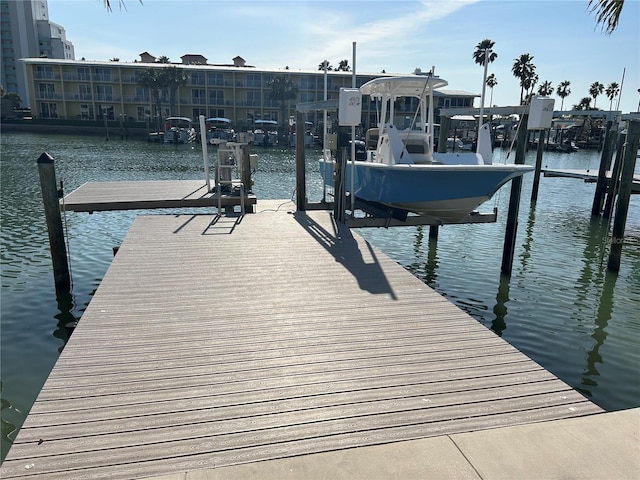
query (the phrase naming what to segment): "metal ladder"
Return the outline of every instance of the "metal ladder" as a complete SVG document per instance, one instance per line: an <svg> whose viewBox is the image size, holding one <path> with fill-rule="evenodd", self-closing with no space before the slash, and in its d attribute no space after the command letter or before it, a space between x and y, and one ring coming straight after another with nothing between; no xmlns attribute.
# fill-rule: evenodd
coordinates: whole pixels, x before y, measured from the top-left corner
<svg viewBox="0 0 640 480"><path fill-rule="evenodd" d="M222 212L222 194L223 186L228 186L231 193L235 187L239 187L241 211L241 215L245 215L245 186L242 180L242 144L234 142L227 142L219 144L218 153L218 157L216 167L216 190L218 197L218 212ZM238 175L234 178L234 171Z"/></svg>

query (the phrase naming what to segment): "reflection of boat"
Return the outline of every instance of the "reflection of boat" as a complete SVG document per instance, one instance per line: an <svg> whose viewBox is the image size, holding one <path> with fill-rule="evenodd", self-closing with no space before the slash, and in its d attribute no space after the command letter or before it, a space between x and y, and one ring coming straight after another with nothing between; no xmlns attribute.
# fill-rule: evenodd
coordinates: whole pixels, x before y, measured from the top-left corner
<svg viewBox="0 0 640 480"><path fill-rule="evenodd" d="M235 134L234 130L231 127L231 120L227 118L219 117L206 118L206 137L208 142L212 144L217 144L225 142L230 142L234 140Z"/></svg>
<svg viewBox="0 0 640 480"><path fill-rule="evenodd" d="M164 143L182 144L195 142L196 137L195 129L192 124L192 120L187 117L167 117L165 120Z"/></svg>
<svg viewBox="0 0 640 480"><path fill-rule="evenodd" d="M478 153L469 152L439 153L433 151L434 137L433 90L447 85L446 81L433 75L421 76L410 76L377 78L363 85L360 89L363 94L379 100L382 107L379 126L367 135L367 155L364 161L349 162L346 167L345 191L351 192L351 177L354 170L353 190L357 198L429 216L445 222L461 220L489 198L509 180L532 170L530 165L491 165L491 149L488 125L482 126L478 143ZM402 131L394 125L395 101L404 97L418 104L413 124ZM335 160L320 159L320 171L327 184L331 184ZM428 121L423 127L418 115L427 111L427 101L429 106Z"/></svg>
<svg viewBox="0 0 640 480"><path fill-rule="evenodd" d="M275 146L278 142L278 122L271 120L254 120L254 129L253 133L254 137L254 144L261 146Z"/></svg>

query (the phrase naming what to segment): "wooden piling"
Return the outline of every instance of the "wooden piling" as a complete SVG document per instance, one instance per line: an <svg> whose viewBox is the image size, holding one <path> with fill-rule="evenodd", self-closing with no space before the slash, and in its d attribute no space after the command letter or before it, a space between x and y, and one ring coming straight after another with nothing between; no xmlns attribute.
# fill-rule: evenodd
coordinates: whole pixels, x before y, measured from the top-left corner
<svg viewBox="0 0 640 480"><path fill-rule="evenodd" d="M532 185L531 203L535 203L537 202L541 171L544 148L544 145L546 130L540 130L538 142L536 162L534 176L533 187Z"/></svg>
<svg viewBox="0 0 640 480"><path fill-rule="evenodd" d="M605 141L605 146L602 152L598 176L591 213L592 216L598 216L601 214L607 189L607 182L606 173L610 166L611 157L608 153L610 149L606 147L609 143L608 139L612 123L609 119L607 123L606 130L607 141ZM614 183L613 178L611 183Z"/></svg>
<svg viewBox="0 0 640 480"><path fill-rule="evenodd" d="M69 269L67 253L61 216L55 171L55 162L52 156L45 152L43 152L37 161L46 220L53 266L54 278L56 289L69 290L71 286L71 279Z"/></svg>
<svg viewBox="0 0 640 480"><path fill-rule="evenodd" d="M602 212L602 218L609 219L613 213L613 209L615 204L615 198L618 192L619 181L623 160L623 156L624 146L626 138L626 134L621 132L618 137L616 148L616 156L611 175L610 185L607 191L604 208Z"/></svg>
<svg viewBox="0 0 640 480"><path fill-rule="evenodd" d="M306 211L306 185L305 180L306 176L305 163L304 138L304 114L301 112L297 112L296 115L296 192L296 204L298 211Z"/></svg>
<svg viewBox="0 0 640 480"><path fill-rule="evenodd" d="M615 272L619 272L627 216L635 166L638 152L640 136L640 121L629 121L629 126L627 132L627 139L625 143L624 158L621 177L620 187L613 226L611 245L608 262L608 269Z"/></svg>
<svg viewBox="0 0 640 480"><path fill-rule="evenodd" d="M509 275L511 274L513 259L514 255L518 221L517 221L519 210L519 204L523 181L521 175L512 180L509 205L503 250L501 270L502 274ZM528 128L527 127L528 115L524 114L518 132L516 150L515 164L524 164L525 158Z"/></svg>
<svg viewBox="0 0 640 480"><path fill-rule="evenodd" d="M438 153L447 153L447 146L448 134L450 126L450 117L446 116L441 116L440 133L439 131L438 147L437 149Z"/></svg>

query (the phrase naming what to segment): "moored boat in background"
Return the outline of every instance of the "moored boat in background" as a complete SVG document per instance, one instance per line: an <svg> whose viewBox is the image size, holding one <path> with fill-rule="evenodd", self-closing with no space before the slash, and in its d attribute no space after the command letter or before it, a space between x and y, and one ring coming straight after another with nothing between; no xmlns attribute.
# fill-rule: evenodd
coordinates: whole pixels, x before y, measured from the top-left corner
<svg viewBox="0 0 640 480"><path fill-rule="evenodd" d="M165 118L165 126L163 139L164 143L180 144L191 143L196 140L196 132L191 118L173 116Z"/></svg>

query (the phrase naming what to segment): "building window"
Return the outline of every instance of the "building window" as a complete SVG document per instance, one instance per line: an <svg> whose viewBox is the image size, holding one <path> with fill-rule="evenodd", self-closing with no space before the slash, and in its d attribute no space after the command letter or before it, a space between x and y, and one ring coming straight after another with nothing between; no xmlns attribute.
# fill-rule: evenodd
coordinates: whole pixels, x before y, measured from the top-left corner
<svg viewBox="0 0 640 480"><path fill-rule="evenodd" d="M112 86L108 85L96 85L96 100L101 101L113 101Z"/></svg>
<svg viewBox="0 0 640 480"><path fill-rule="evenodd" d="M208 115L212 118L225 118L225 116L224 109L219 109L213 108L209 110L210 114Z"/></svg>
<svg viewBox="0 0 640 480"><path fill-rule="evenodd" d="M247 106L260 106L261 104L261 95L259 91L248 91L247 93L246 91L247 99Z"/></svg>
<svg viewBox="0 0 640 480"><path fill-rule="evenodd" d="M90 81L90 69L87 67L78 67L76 71L77 73L78 80L83 81Z"/></svg>
<svg viewBox="0 0 640 480"><path fill-rule="evenodd" d="M303 90L315 90L316 86L315 85L315 77L311 76L302 76L300 80L300 89Z"/></svg>
<svg viewBox="0 0 640 480"><path fill-rule="evenodd" d="M41 103L40 114L41 112L41 118L51 119L58 118L57 109L57 104L55 103Z"/></svg>
<svg viewBox="0 0 640 480"><path fill-rule="evenodd" d="M224 75L221 73L208 73L208 85L213 86L224 86Z"/></svg>
<svg viewBox="0 0 640 480"><path fill-rule="evenodd" d="M103 121L106 117L107 120L115 120L115 113L114 106L112 105L98 105L98 119Z"/></svg>
<svg viewBox="0 0 640 480"><path fill-rule="evenodd" d="M36 69L35 75L36 79L54 79L53 68L50 66L37 66Z"/></svg>
<svg viewBox="0 0 640 480"><path fill-rule="evenodd" d="M191 85L205 85L205 72L192 72L191 75Z"/></svg>
<svg viewBox="0 0 640 480"><path fill-rule="evenodd" d="M149 102L150 100L150 96L149 89L138 86L135 89L135 101L138 102Z"/></svg>
<svg viewBox="0 0 640 480"><path fill-rule="evenodd" d="M138 106L137 109L137 121L141 122L145 122L149 120L150 120L151 115L149 107L143 106Z"/></svg>
<svg viewBox="0 0 640 480"><path fill-rule="evenodd" d="M246 86L250 88L260 88L261 84L261 78L260 74L248 74L246 78Z"/></svg>
<svg viewBox="0 0 640 480"><path fill-rule="evenodd" d="M209 104L212 105L224 105L224 91L222 90L209 90Z"/></svg>
<svg viewBox="0 0 640 480"><path fill-rule="evenodd" d="M93 120L93 106L90 104L80 104L80 118L83 120Z"/></svg>
<svg viewBox="0 0 640 480"><path fill-rule="evenodd" d="M192 89L191 92L191 103L194 104L205 104L206 102L205 91L204 89Z"/></svg>
<svg viewBox="0 0 640 480"><path fill-rule="evenodd" d="M89 84L79 84L78 87L78 98L81 100L90 100L92 99L91 90L91 85Z"/></svg>
<svg viewBox="0 0 640 480"><path fill-rule="evenodd" d="M110 68L106 68L96 67L94 71L95 75L94 81L99 81L108 82L112 81L112 75L111 70Z"/></svg>
<svg viewBox="0 0 640 480"><path fill-rule="evenodd" d="M55 85L48 83L38 83L38 98L43 99L56 99Z"/></svg>
<svg viewBox="0 0 640 480"><path fill-rule="evenodd" d="M300 99L300 103L305 103L314 102L315 100L315 93L301 92L299 95Z"/></svg>

